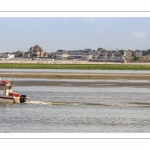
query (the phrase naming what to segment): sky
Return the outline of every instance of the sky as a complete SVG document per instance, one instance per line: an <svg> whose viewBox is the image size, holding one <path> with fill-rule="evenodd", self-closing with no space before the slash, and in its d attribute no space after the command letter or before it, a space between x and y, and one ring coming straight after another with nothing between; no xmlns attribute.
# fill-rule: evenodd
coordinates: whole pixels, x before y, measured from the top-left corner
<svg viewBox="0 0 150 150"><path fill-rule="evenodd" d="M146 50L150 48L150 17L0 17L0 52L14 52L19 50L22 51L28 51L31 46L39 45L46 52L54 52L58 50L81 50L86 48L90 48L93 50L97 50L98 47L101 47L107 50L112 50L121 49L128 50L126 49L135 50L137 49L142 50Z"/></svg>

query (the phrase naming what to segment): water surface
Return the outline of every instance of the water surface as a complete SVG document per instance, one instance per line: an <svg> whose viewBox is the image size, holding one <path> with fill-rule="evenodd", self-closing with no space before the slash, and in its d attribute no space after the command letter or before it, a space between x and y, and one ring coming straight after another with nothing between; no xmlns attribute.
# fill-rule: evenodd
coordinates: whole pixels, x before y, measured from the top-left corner
<svg viewBox="0 0 150 150"><path fill-rule="evenodd" d="M13 90L21 94L27 94L30 98L29 103L21 104L0 104L0 133L35 133L39 132L44 133L123 133L146 132L150 133L150 103L149 99L150 95L150 87L116 87L112 85L111 86L106 82L105 86L96 87L92 86L84 87L68 85L54 86L15 86ZM75 80L73 81L82 82L87 81L85 80ZM25 79L17 79L23 81L27 79ZM73 80L64 80L68 82ZM134 82L143 82L141 81L133 81ZM118 82L116 80L111 82ZM150 82L148 81L143 81L144 82ZM92 81L87 80L89 82Z"/></svg>
<svg viewBox="0 0 150 150"><path fill-rule="evenodd" d="M150 72L150 70L84 70L80 69L82 70L74 69L17 69L13 68L15 69L0 69L0 72L9 73L14 73L12 72L18 73L16 72L20 73L24 72L28 73L32 72L33 73L39 72L48 73L66 73L64 72L69 73L133 73L137 74L141 73L140 74L144 73L145 74L149 74Z"/></svg>

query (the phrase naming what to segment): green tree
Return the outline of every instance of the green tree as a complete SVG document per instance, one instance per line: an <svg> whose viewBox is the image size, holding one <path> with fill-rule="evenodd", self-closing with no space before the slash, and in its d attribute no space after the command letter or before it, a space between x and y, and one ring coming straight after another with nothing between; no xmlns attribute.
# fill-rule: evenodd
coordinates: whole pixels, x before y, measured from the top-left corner
<svg viewBox="0 0 150 150"><path fill-rule="evenodd" d="M133 60L134 59L135 60L139 60L139 57L134 56Z"/></svg>
<svg viewBox="0 0 150 150"><path fill-rule="evenodd" d="M53 57L50 55L52 54L48 55L48 59L49 58Z"/></svg>
<svg viewBox="0 0 150 150"><path fill-rule="evenodd" d="M15 55L15 57L22 57L22 53L19 49L18 51L11 53Z"/></svg>
<svg viewBox="0 0 150 150"><path fill-rule="evenodd" d="M148 55L150 55L150 49L148 49L147 52Z"/></svg>
<svg viewBox="0 0 150 150"><path fill-rule="evenodd" d="M124 50L119 50L119 52L122 54L120 55L124 55Z"/></svg>
<svg viewBox="0 0 150 150"><path fill-rule="evenodd" d="M85 50L89 51L93 51L92 50L91 48L85 48Z"/></svg>
<svg viewBox="0 0 150 150"><path fill-rule="evenodd" d="M101 48L98 47L97 51L101 51L104 50L104 49L100 47Z"/></svg>
<svg viewBox="0 0 150 150"><path fill-rule="evenodd" d="M106 50L102 48L98 48L97 51L102 52L102 53L106 51Z"/></svg>
<svg viewBox="0 0 150 150"><path fill-rule="evenodd" d="M104 49L101 51L102 53L106 51L106 49Z"/></svg>
<svg viewBox="0 0 150 150"><path fill-rule="evenodd" d="M132 51L132 56L135 57L135 51Z"/></svg>

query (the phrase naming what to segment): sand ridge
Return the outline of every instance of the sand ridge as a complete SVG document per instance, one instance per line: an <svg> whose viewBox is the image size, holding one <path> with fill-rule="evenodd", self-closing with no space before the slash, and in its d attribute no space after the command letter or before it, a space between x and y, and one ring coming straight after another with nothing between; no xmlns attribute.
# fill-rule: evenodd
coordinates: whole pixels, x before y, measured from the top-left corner
<svg viewBox="0 0 150 150"><path fill-rule="evenodd" d="M36 78L59 79L120 79L137 80L150 80L150 74L148 74L144 73L146 74L141 73L143 74L138 73L140 74L126 73L61 73L57 72L59 73L13 73L13 76L12 73L0 73L0 77L12 77L12 76L16 78Z"/></svg>

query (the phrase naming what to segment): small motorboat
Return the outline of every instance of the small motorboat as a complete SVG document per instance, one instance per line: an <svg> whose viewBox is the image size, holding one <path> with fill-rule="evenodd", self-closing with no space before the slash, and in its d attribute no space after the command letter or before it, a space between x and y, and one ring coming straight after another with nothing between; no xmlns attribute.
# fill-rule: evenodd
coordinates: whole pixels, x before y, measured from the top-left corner
<svg viewBox="0 0 150 150"><path fill-rule="evenodd" d="M13 92L13 84L8 80L1 80L0 83L0 102L5 103L23 103L28 102L29 99L30 98L25 95L21 95L17 93Z"/></svg>

